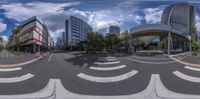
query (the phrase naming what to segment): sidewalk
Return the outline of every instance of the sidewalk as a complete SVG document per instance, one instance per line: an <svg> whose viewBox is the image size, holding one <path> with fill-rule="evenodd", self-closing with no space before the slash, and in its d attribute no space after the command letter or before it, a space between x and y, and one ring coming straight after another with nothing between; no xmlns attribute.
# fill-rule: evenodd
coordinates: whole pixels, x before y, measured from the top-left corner
<svg viewBox="0 0 200 99"><path fill-rule="evenodd" d="M185 53L183 53L179 54L171 55L169 57L174 60L182 64L190 66L199 67L200 67L200 56L194 56L189 52Z"/></svg>
<svg viewBox="0 0 200 99"><path fill-rule="evenodd" d="M48 53L44 53L40 55L38 54L24 54L13 57L0 57L0 68L3 67L1 68L11 67L15 67L24 65L29 64L38 60L42 58L44 57L42 56L48 55Z"/></svg>

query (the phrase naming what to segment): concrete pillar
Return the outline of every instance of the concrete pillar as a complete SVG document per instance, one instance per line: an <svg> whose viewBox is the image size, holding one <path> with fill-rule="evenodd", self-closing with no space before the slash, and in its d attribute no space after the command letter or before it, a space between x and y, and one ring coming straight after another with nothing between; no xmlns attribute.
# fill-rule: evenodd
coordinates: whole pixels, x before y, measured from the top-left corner
<svg viewBox="0 0 200 99"><path fill-rule="evenodd" d="M168 55L171 55L171 43L170 45L171 41L171 32L169 32L168 35Z"/></svg>

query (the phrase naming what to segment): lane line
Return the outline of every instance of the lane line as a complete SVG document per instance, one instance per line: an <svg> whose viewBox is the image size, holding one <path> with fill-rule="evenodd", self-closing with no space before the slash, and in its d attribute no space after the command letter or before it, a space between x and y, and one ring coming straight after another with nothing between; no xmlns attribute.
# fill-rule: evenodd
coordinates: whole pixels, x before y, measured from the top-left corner
<svg viewBox="0 0 200 99"><path fill-rule="evenodd" d="M176 62L177 61L173 61L161 62L152 62L142 61L134 59L127 57L126 56L127 59L137 62L148 64L167 64Z"/></svg>
<svg viewBox="0 0 200 99"><path fill-rule="evenodd" d="M146 88L140 92L134 94L126 95L116 95L106 96L90 95L86 95L74 93L66 89L63 85L60 79L57 80L56 85L56 95L58 99L156 99L154 98L158 95L155 94L155 80L156 80L154 76L151 76L150 80ZM131 88L131 85L130 86Z"/></svg>
<svg viewBox="0 0 200 99"><path fill-rule="evenodd" d="M106 65L113 64L117 64L121 62L119 61L115 61L113 62L94 62L94 64L101 65Z"/></svg>
<svg viewBox="0 0 200 99"><path fill-rule="evenodd" d="M55 99L51 97L55 97L54 91L56 83L55 85L56 81L56 79L50 79L48 83L44 88L39 91L31 93L26 94L12 95L0 95L0 99Z"/></svg>
<svg viewBox="0 0 200 99"><path fill-rule="evenodd" d="M200 95L196 95L188 94L178 93L170 90L166 88L161 80L160 76L158 75L160 74L152 74L155 75L156 79L156 83L155 81L156 85L156 95L161 98L168 99L200 99Z"/></svg>
<svg viewBox="0 0 200 99"><path fill-rule="evenodd" d="M184 74L178 71L174 71L173 74L174 74L178 77L185 80L192 82L200 83L200 78L199 77L195 77Z"/></svg>
<svg viewBox="0 0 200 99"><path fill-rule="evenodd" d="M115 70L119 69L124 68L127 66L125 65L119 65L121 66L109 67L94 67L92 66L88 68L94 70L104 71Z"/></svg>
<svg viewBox="0 0 200 99"><path fill-rule="evenodd" d="M143 57L137 56L131 55L133 56L129 56L132 57L142 59L157 60L169 60L171 58L157 58L147 57Z"/></svg>
<svg viewBox="0 0 200 99"><path fill-rule="evenodd" d="M195 71L200 71L200 68L193 67L189 66L186 66L183 68Z"/></svg>
<svg viewBox="0 0 200 99"><path fill-rule="evenodd" d="M34 75L30 73L28 73L28 74L20 76L21 77L17 77L5 78L0 78L0 83L12 83L24 81L29 79L33 77L34 77Z"/></svg>
<svg viewBox="0 0 200 99"><path fill-rule="evenodd" d="M52 59L53 55L54 54L51 54L48 60L48 62Z"/></svg>
<svg viewBox="0 0 200 99"><path fill-rule="evenodd" d="M108 83L121 81L129 78L133 76L139 72L135 70L133 70L129 72L122 75L110 77L100 77L88 75L83 73L79 73L77 76L85 80L86 80L99 83Z"/></svg>
<svg viewBox="0 0 200 99"><path fill-rule="evenodd" d="M14 71L21 70L23 68L19 67L15 67L17 68L0 68L0 72L5 72Z"/></svg>

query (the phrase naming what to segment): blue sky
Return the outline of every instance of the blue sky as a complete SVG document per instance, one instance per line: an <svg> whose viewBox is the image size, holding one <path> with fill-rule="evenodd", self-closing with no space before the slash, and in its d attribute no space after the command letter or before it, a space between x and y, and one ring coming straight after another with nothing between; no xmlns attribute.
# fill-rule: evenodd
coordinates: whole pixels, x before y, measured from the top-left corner
<svg viewBox="0 0 200 99"><path fill-rule="evenodd" d="M109 25L116 25L121 27L121 32L128 30L133 27L138 25L145 24L158 24L160 21L162 13L164 8L172 4L180 2L188 2L193 3L196 7L196 25L199 32L200 32L200 0L189 0L191 1L185 0L33 0L35 1L27 0L0 0L0 34L6 42L8 37L11 33L12 28L19 24L28 18L33 16L37 16L43 20L48 27L51 35L54 40L59 36L62 31L64 31L64 21L68 16L73 15L78 17L86 21L92 26L95 31L99 31L103 33L103 34L107 33Z"/></svg>

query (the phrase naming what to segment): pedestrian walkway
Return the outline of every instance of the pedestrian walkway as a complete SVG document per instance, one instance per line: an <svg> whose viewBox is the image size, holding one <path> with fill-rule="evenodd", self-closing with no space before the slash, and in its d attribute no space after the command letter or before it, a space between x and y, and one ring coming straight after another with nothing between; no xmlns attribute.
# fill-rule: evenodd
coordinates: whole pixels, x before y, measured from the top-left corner
<svg viewBox="0 0 200 99"><path fill-rule="evenodd" d="M200 56L193 56L191 52L187 52L185 53L178 54L172 55L170 55L169 58L173 59L173 60L185 65L197 67L200 67Z"/></svg>
<svg viewBox="0 0 200 99"><path fill-rule="evenodd" d="M132 70L126 73L115 76L108 76L104 77L91 75L83 73L80 73L76 75L79 77L79 78L93 82L100 83L109 83L121 81L125 80L137 74L139 72L135 70ZM101 71L103 72L108 71L108 72L110 71L119 70L127 67L125 66L127 65L119 65L120 61L119 61L114 57L109 56L107 57L98 57L97 62L94 62L95 65L99 65L97 66L89 66L89 69L96 71ZM115 65L111 67L109 67L111 66L107 67L106 66L109 65ZM103 66L103 67L100 66L104 65Z"/></svg>

